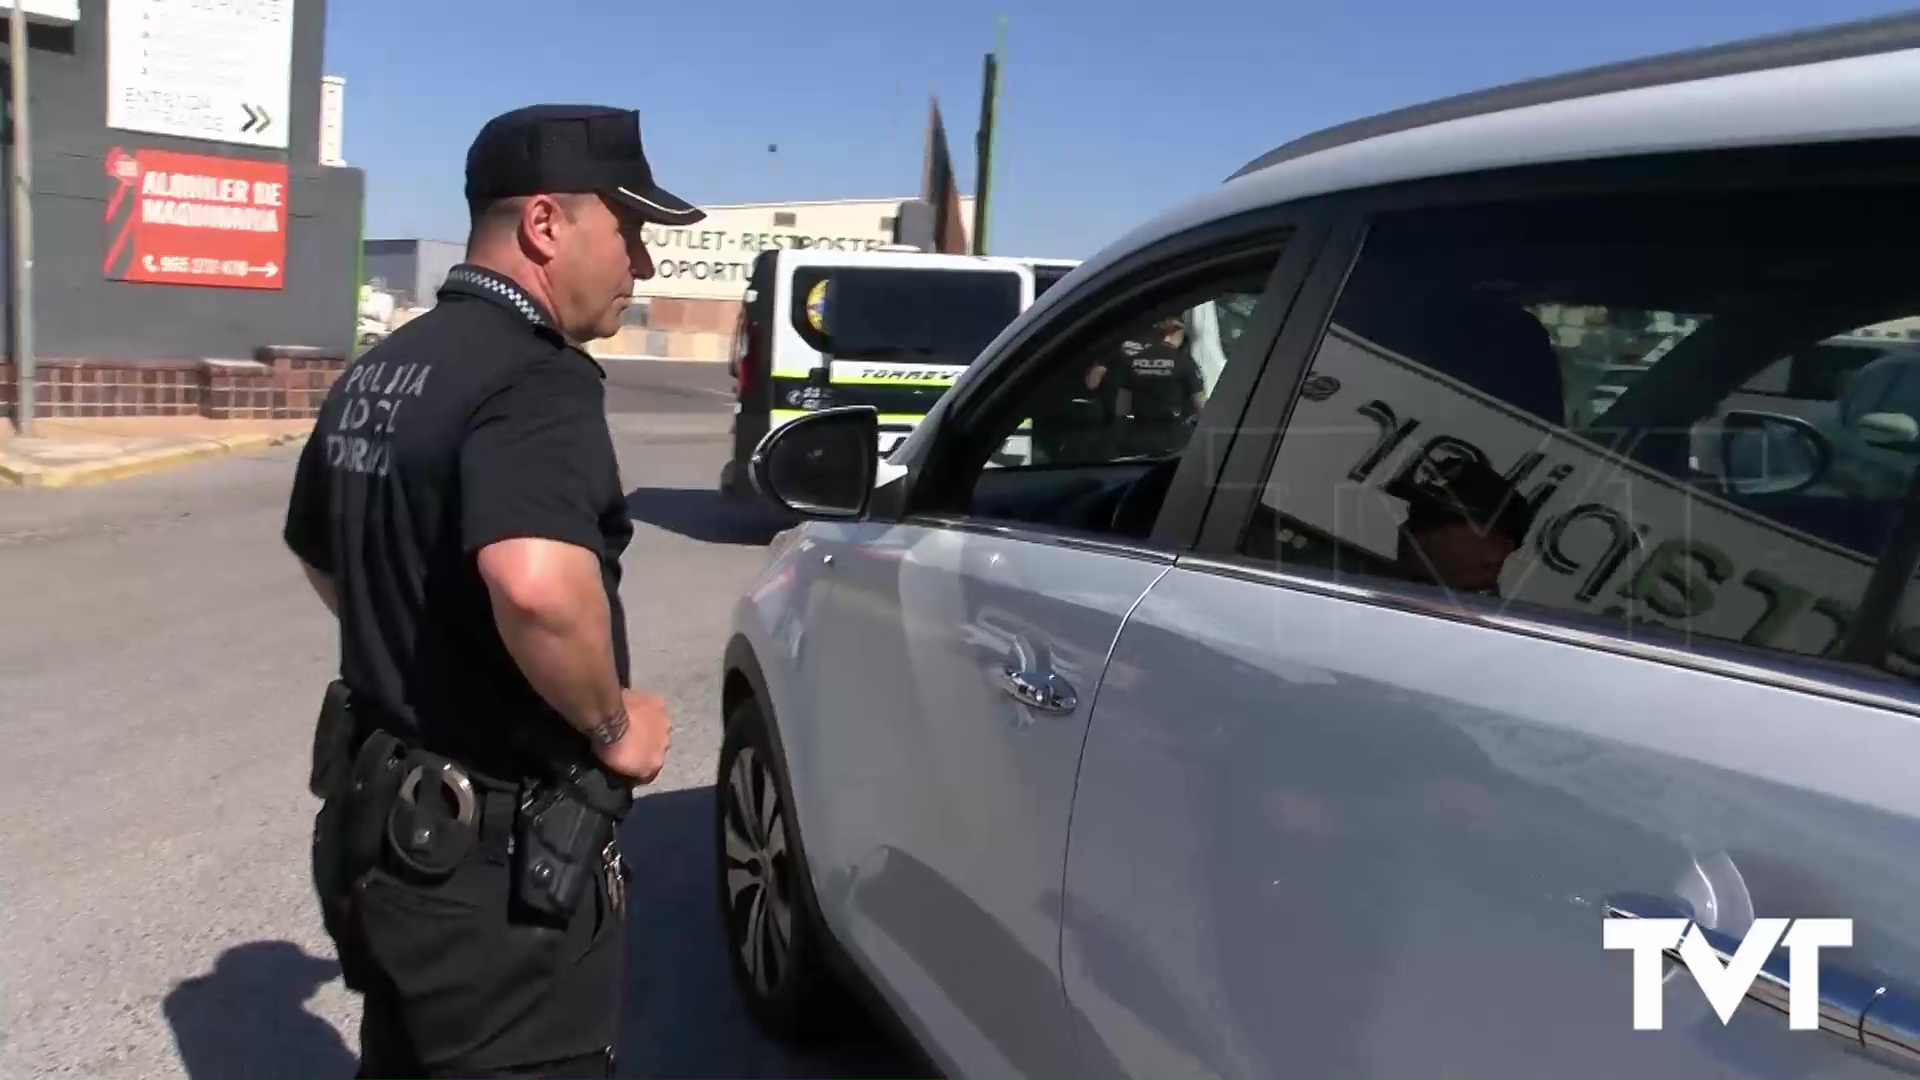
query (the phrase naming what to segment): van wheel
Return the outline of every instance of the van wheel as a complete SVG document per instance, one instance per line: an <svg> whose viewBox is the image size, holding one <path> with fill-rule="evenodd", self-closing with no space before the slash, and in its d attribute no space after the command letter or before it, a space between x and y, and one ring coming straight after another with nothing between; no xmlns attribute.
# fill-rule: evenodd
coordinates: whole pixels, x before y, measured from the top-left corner
<svg viewBox="0 0 1920 1080"><path fill-rule="evenodd" d="M844 1034L853 1008L827 963L829 944L821 926L802 855L793 840L788 784L772 751L759 704L749 697L730 713L719 759L716 792L719 857L718 893L732 979L758 1024L775 1037L791 1043L807 1043Z"/></svg>

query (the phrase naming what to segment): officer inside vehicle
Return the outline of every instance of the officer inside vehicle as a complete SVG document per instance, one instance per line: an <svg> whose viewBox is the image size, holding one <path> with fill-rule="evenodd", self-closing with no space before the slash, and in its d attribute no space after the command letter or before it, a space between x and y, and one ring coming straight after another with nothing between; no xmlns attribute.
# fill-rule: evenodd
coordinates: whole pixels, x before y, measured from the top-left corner
<svg viewBox="0 0 1920 1080"><path fill-rule="evenodd" d="M485 124L466 157L466 191L472 222L466 261L449 272L435 307L356 360L333 385L298 463L283 536L337 621L341 677L329 688L316 732L310 786L323 800L314 832L314 884L349 987L363 995L360 1076L612 1076L623 978L625 869L616 838L634 792L662 769L670 735L661 699L631 688L619 561L632 533L604 408L604 373L580 343L616 333L636 280L654 273L640 230L645 223L689 225L705 214L654 183L635 111L591 106L536 106L507 113Z"/></svg>

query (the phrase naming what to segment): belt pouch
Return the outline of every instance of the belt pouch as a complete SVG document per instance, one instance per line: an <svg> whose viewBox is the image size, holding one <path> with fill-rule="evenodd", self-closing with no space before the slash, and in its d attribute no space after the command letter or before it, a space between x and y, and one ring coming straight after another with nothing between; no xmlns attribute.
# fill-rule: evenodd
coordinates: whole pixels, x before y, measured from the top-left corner
<svg viewBox="0 0 1920 1080"><path fill-rule="evenodd" d="M481 802L470 775L450 760L424 751L415 751L402 757L399 766L402 776L386 820L387 855L421 881L443 881L465 861L479 841Z"/></svg>
<svg viewBox="0 0 1920 1080"><path fill-rule="evenodd" d="M310 768L309 789L314 796L325 799L337 791L352 767L352 746L355 722L349 707L350 692L343 680L336 679L328 683L315 727Z"/></svg>
<svg viewBox="0 0 1920 1080"><path fill-rule="evenodd" d="M402 779L401 742L389 733L377 730L364 743L354 761L351 784L346 801L344 851L347 881L355 881L379 863L387 833L387 822Z"/></svg>

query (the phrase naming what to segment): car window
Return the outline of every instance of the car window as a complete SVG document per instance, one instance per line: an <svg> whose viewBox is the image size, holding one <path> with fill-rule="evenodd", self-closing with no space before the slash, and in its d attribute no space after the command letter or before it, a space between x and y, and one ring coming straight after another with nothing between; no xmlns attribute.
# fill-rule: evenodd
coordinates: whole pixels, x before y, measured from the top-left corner
<svg viewBox="0 0 1920 1080"><path fill-rule="evenodd" d="M1270 262L1218 287L1196 302L1190 297L1142 309L1129 315L1121 325L1070 356L1025 400L1017 429L1006 437L988 465L993 468L1090 466L1130 460L1155 460L1180 455L1258 299Z"/></svg>
<svg viewBox="0 0 1920 1080"><path fill-rule="evenodd" d="M1274 249L1189 278L1174 274L1094 327L1075 329L1071 341L1035 340L1036 366L1013 364L1025 389L978 425L992 450L973 479L968 514L978 517L1137 537L1146 535L1203 411L1228 365L1249 359L1246 330L1258 307L1280 253Z"/></svg>
<svg viewBox="0 0 1920 1080"><path fill-rule="evenodd" d="M1618 632L1675 642L1722 641L1817 657L1841 658L1877 562L1906 503L1920 440L1920 355L1897 351L1903 341L1874 332L1920 313L1920 281L1899 269L1917 230L1908 192L1603 199L1398 214L1374 222L1305 375L1240 553L1293 571L1399 585L1590 617ZM1849 374L1834 353L1864 335L1889 346Z"/></svg>

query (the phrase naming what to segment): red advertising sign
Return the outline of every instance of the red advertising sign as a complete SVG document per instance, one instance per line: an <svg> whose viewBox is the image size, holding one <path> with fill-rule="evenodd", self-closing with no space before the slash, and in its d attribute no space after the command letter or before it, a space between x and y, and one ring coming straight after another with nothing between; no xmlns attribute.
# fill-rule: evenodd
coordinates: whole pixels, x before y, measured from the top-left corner
<svg viewBox="0 0 1920 1080"><path fill-rule="evenodd" d="M279 290L284 280L287 176L286 164L143 149L128 153L115 147L106 157L106 172L117 184L104 215L108 240L102 274L109 279L138 282Z"/></svg>

